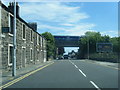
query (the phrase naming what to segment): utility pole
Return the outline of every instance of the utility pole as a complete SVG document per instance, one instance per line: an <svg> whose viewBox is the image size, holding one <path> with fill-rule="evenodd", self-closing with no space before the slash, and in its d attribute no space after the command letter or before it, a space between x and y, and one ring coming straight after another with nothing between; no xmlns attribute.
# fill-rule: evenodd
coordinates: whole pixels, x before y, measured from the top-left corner
<svg viewBox="0 0 120 90"><path fill-rule="evenodd" d="M13 59L12 72L12 76L16 76L16 0L14 0L14 28L13 32L14 30L13 37L13 50L14 48L13 53Z"/></svg>
<svg viewBox="0 0 120 90"><path fill-rule="evenodd" d="M89 59L89 35L88 37L88 61Z"/></svg>

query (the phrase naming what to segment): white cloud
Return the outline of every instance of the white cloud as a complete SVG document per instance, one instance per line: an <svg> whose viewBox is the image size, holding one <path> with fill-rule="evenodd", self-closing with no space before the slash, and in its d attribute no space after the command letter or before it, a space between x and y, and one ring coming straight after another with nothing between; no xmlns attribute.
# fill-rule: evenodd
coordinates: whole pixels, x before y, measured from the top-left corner
<svg viewBox="0 0 120 90"><path fill-rule="evenodd" d="M59 27L47 25L40 25L39 24L38 29L50 29L48 30L52 29L50 30L54 31L56 30L59 31L57 30L66 31L66 29L62 27Z"/></svg>
<svg viewBox="0 0 120 90"><path fill-rule="evenodd" d="M60 34L63 35L82 35L87 31L95 26L95 24L87 23L82 23L82 20L85 19L89 18L90 16L84 12L81 12L81 7L75 6L77 7L73 6L70 6L62 2L43 2L39 3L24 3L20 4L21 10L20 9L21 16L29 22L37 22L38 26L39 33L40 32L42 33L45 29L45 31L47 30L53 34L60 35Z"/></svg>
<svg viewBox="0 0 120 90"><path fill-rule="evenodd" d="M66 23L60 25L67 26L74 26L74 24Z"/></svg>
<svg viewBox="0 0 120 90"><path fill-rule="evenodd" d="M17 0L15 1L22 2L54 2L52 1L57 2L119 2L119 0ZM14 1L12 0L4 0L9 2L10 1Z"/></svg>
<svg viewBox="0 0 120 90"><path fill-rule="evenodd" d="M118 36L118 30L106 30L100 33L103 35L110 35L108 36L114 37Z"/></svg>
<svg viewBox="0 0 120 90"><path fill-rule="evenodd" d="M79 7L71 7L63 4L59 2L55 2L51 3L45 2L47 3L31 3L21 4L21 11L22 17L24 17L28 20L30 20L34 18L35 20L39 20L50 21L50 20L54 22L65 22L69 23L67 22L72 22L72 23L80 21L82 19L84 19L90 17L86 14L84 13L80 13L77 11L81 8Z"/></svg>
<svg viewBox="0 0 120 90"><path fill-rule="evenodd" d="M86 24L78 25L80 24L76 25L72 27L66 27L68 28L64 27L56 27L58 26L54 27L56 26L44 25L40 25L38 26L40 30L39 32L41 32L42 29L47 29L51 31L51 33L58 35L72 35L77 36L84 35L85 32L90 31L94 31L96 30L91 30L89 29L96 26L93 24Z"/></svg>
<svg viewBox="0 0 120 90"><path fill-rule="evenodd" d="M66 31L66 35L68 32L70 36L71 35L75 35L78 36L83 35L86 33L84 32L91 31L95 31L93 30L89 30L94 27L96 26L93 24L83 24L81 25L77 25L74 27L67 30ZM70 32L71 33L69 33L69 32Z"/></svg>

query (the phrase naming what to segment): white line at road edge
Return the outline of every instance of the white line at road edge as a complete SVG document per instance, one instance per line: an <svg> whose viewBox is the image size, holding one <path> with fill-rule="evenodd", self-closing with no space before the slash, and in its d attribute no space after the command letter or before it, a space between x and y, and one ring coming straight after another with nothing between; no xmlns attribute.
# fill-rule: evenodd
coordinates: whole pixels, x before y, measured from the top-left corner
<svg viewBox="0 0 120 90"><path fill-rule="evenodd" d="M92 85L96 88L98 89L96 90L102 90L92 81L89 82L93 84Z"/></svg>
<svg viewBox="0 0 120 90"><path fill-rule="evenodd" d="M83 75L83 76L87 77L86 76L83 72L83 70L82 72L79 68L79 70Z"/></svg>

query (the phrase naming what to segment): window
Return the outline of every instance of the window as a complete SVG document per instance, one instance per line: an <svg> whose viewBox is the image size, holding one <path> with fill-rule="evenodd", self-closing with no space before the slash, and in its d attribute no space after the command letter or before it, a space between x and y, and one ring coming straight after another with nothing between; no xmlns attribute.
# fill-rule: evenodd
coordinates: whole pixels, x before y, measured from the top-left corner
<svg viewBox="0 0 120 90"><path fill-rule="evenodd" d="M41 41L41 46L42 48L42 36L40 40L41 40L40 43Z"/></svg>
<svg viewBox="0 0 120 90"><path fill-rule="evenodd" d="M14 45L10 44L8 46L8 65L11 66L12 65L13 55L13 46Z"/></svg>
<svg viewBox="0 0 120 90"><path fill-rule="evenodd" d="M41 44L40 40L41 40L39 35L39 46Z"/></svg>
<svg viewBox="0 0 120 90"><path fill-rule="evenodd" d="M23 23L23 39L25 39L25 34L26 36L25 31L25 25Z"/></svg>
<svg viewBox="0 0 120 90"><path fill-rule="evenodd" d="M31 47L30 52L30 61L33 61L33 51Z"/></svg>
<svg viewBox="0 0 120 90"><path fill-rule="evenodd" d="M39 35L37 33L37 45L39 45Z"/></svg>
<svg viewBox="0 0 120 90"><path fill-rule="evenodd" d="M37 49L37 61L39 61L39 49Z"/></svg>
<svg viewBox="0 0 120 90"><path fill-rule="evenodd" d="M9 25L10 29L9 33L12 34L13 34L14 24L14 20L13 16L10 15Z"/></svg>
<svg viewBox="0 0 120 90"><path fill-rule="evenodd" d="M31 38L31 41L33 41L32 38L33 40L32 29L30 34Z"/></svg>

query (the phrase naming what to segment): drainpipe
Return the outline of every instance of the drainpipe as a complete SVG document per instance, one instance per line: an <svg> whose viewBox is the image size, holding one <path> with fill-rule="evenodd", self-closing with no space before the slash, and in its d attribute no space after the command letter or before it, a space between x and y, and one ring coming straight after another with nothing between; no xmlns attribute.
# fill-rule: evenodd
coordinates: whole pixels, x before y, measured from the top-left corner
<svg viewBox="0 0 120 90"><path fill-rule="evenodd" d="M14 46L13 50L14 48L13 53L13 59L12 72L12 76L16 76L16 0L14 0L14 30L12 31L14 31L13 35L14 33L13 38L13 48Z"/></svg>

